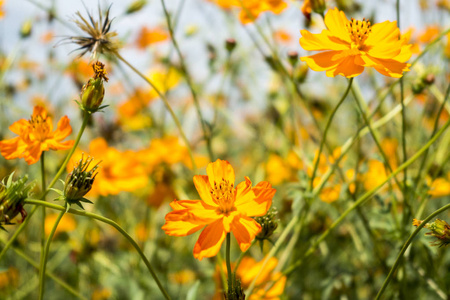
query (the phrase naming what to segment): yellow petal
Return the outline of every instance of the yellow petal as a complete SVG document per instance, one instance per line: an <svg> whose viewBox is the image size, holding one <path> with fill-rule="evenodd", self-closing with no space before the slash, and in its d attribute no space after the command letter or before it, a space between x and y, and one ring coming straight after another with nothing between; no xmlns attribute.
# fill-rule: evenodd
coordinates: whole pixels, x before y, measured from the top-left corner
<svg viewBox="0 0 450 300"><path fill-rule="evenodd" d="M211 187L208 178L208 176L202 175L197 175L193 177L194 184L202 200L209 205L213 206L217 206L217 205L213 200L210 193Z"/></svg>
<svg viewBox="0 0 450 300"><path fill-rule="evenodd" d="M344 13L344 12L338 10L338 8L333 9L335 10L329 10L325 16L324 22L331 34L348 43L351 43L350 37L346 27L345 25L349 22Z"/></svg>
<svg viewBox="0 0 450 300"><path fill-rule="evenodd" d="M202 231L196 244L195 244L193 253L195 258L201 260L205 257L210 257L214 256L218 253L225 238L226 234L224 229L222 220L221 219L209 225Z"/></svg>
<svg viewBox="0 0 450 300"><path fill-rule="evenodd" d="M231 224L231 229L240 247L241 251L246 251L250 246L255 237L260 231L261 227L254 219L247 217L236 217Z"/></svg>
<svg viewBox="0 0 450 300"><path fill-rule="evenodd" d="M224 180L226 180L233 184L234 184L235 179L235 175L234 170L228 161L218 159L213 163L209 163L207 167L207 173L210 184L212 187L214 184L214 182L220 182Z"/></svg>

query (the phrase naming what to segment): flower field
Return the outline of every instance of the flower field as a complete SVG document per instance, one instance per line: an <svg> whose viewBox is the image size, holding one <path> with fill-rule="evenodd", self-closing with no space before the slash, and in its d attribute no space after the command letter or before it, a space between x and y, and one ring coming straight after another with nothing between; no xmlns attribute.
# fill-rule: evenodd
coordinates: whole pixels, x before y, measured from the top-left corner
<svg viewBox="0 0 450 300"><path fill-rule="evenodd" d="M421 1L291 0L148 0L88 2L52 0L0 1L0 165L0 299L225 299L229 300L340 299L450 299L450 164L450 2L446 0Z"/></svg>

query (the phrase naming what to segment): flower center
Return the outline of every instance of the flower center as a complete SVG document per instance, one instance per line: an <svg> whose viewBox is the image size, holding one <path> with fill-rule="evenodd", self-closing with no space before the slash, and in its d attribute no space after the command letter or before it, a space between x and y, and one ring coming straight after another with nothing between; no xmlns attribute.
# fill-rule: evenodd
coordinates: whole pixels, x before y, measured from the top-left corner
<svg viewBox="0 0 450 300"><path fill-rule="evenodd" d="M211 196L214 202L219 205L219 211L224 214L226 214L231 211L235 210L234 204L235 196L234 184L229 182L228 180L223 179L219 182L214 181L214 185L210 191Z"/></svg>
<svg viewBox="0 0 450 300"><path fill-rule="evenodd" d="M41 141L41 142L46 140L50 132L50 130L49 126L47 122L47 118L42 118L41 114L36 116L31 118L29 122L32 127L32 133L37 140Z"/></svg>
<svg viewBox="0 0 450 300"><path fill-rule="evenodd" d="M356 20L352 18L346 25L346 27L352 41L352 48L354 47L359 49L363 46L364 42L368 37L371 31L371 25L370 21L366 21L364 17L362 21Z"/></svg>

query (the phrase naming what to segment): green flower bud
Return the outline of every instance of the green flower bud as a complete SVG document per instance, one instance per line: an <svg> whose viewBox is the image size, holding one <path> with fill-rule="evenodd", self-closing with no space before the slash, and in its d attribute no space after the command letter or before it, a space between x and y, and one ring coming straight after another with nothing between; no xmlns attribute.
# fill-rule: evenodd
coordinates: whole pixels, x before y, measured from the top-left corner
<svg viewBox="0 0 450 300"><path fill-rule="evenodd" d="M237 43L236 44L236 40L232 38L228 38L230 39L226 39L225 46L226 49L229 54L231 54L235 48Z"/></svg>
<svg viewBox="0 0 450 300"><path fill-rule="evenodd" d="M326 5L325 0L311 0L311 7L314 12L319 14L323 16L324 12L326 9Z"/></svg>
<svg viewBox="0 0 450 300"><path fill-rule="evenodd" d="M126 11L126 14L131 14L139 11L147 4L147 0L135 0L137 1L133 1L128 7Z"/></svg>
<svg viewBox="0 0 450 300"><path fill-rule="evenodd" d="M14 172L8 178L6 182L5 181L6 177L0 184L0 228L4 229L1 225L4 224L14 224L10 222L20 213L22 217L22 221L24 220L27 214L23 207L24 201L28 196L31 189L32 189L33 185L25 185L28 179L27 175L13 182L13 178Z"/></svg>
<svg viewBox="0 0 450 300"><path fill-rule="evenodd" d="M261 241L271 238L270 237L276 229L278 226L278 219L276 219L276 217L278 213L276 209L277 208L271 208L267 213L265 216L257 217L255 218L256 222L260 225L262 229L261 230L255 238Z"/></svg>
<svg viewBox="0 0 450 300"><path fill-rule="evenodd" d="M22 25L20 30L20 34L22 38L26 38L30 36L32 32L32 29L33 25L31 20L26 20Z"/></svg>
<svg viewBox="0 0 450 300"><path fill-rule="evenodd" d="M97 164L89 170L89 166L93 160L91 157L86 159L82 158L74 168L72 172L67 175L64 186L64 191L63 193L65 201L71 204L76 204L83 208L80 202L84 202L93 203L83 197L91 190L91 189L97 174L96 171L98 168L99 163Z"/></svg>
<svg viewBox="0 0 450 300"><path fill-rule="evenodd" d="M95 73L94 77L89 79L89 80L83 87L81 93L81 103L80 105L82 109L90 113L93 113L106 106L101 106L104 97L105 91L103 81L108 81L106 70L104 68L104 64L98 61L93 65L94 73Z"/></svg>
<svg viewBox="0 0 450 300"><path fill-rule="evenodd" d="M450 224L449 224L445 221L440 219L436 219L434 222L430 223L426 223L424 227L432 231L429 232L425 234L428 235L433 236L437 238L437 240L433 242L432 243L433 246L440 246L438 247L446 246L450 244ZM422 221L415 219L413 221L413 225L417 227L418 226L422 223Z"/></svg>

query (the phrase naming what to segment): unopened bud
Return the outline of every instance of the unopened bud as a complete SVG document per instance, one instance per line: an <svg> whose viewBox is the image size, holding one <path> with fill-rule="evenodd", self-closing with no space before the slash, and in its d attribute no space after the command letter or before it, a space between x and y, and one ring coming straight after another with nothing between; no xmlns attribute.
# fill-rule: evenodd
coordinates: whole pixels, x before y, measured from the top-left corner
<svg viewBox="0 0 450 300"><path fill-rule="evenodd" d="M8 178L6 182L5 181L6 177L0 184L0 228L3 229L2 225L7 224L13 224L12 221L20 212L23 221L26 216L26 212L23 207L24 203L24 200L28 197L29 193L33 186L30 184L26 185L28 178L26 175L16 181L13 181L13 172Z"/></svg>
<svg viewBox="0 0 450 300"><path fill-rule="evenodd" d="M139 11L147 4L147 0L135 0L137 1L133 1L128 7L126 11L126 14L131 14Z"/></svg>
<svg viewBox="0 0 450 300"><path fill-rule="evenodd" d="M422 78L423 83L427 85L432 85L434 83L435 79L435 78L434 74L427 74L426 76Z"/></svg>
<svg viewBox="0 0 450 300"><path fill-rule="evenodd" d="M298 52L296 51L289 51L287 55L288 55L288 58L291 65L294 66L297 64L298 60Z"/></svg>
<svg viewBox="0 0 450 300"><path fill-rule="evenodd" d="M101 106L104 96L105 91L103 81L108 81L107 73L104 67L105 67L103 63L97 61L93 66L94 71L94 75L83 87L81 93L81 109L82 109L90 113L93 113L106 106Z"/></svg>
<svg viewBox="0 0 450 300"><path fill-rule="evenodd" d="M433 236L438 239L431 243L434 246L440 246L438 247L447 246L450 242L450 226L447 222L440 219L436 219L434 222L425 224L424 227L432 231L429 232L425 234L428 235ZM417 227L418 226L424 222L419 220L415 219L413 221L413 225Z"/></svg>
<svg viewBox="0 0 450 300"><path fill-rule="evenodd" d="M22 38L26 38L30 36L32 31L32 21L30 20L26 20L22 25L20 30L20 34Z"/></svg>
<svg viewBox="0 0 450 300"><path fill-rule="evenodd" d="M312 11L323 16L323 14L326 9L326 5L325 0L310 0L311 4Z"/></svg>
<svg viewBox="0 0 450 300"><path fill-rule="evenodd" d="M232 53L233 49L234 50L236 46L236 40L232 38L228 38L225 43L226 51L227 49L228 53Z"/></svg>
<svg viewBox="0 0 450 300"><path fill-rule="evenodd" d="M93 159L88 157L86 160L82 157L78 163L74 168L71 173L67 175L64 187L64 200L71 204L76 204L83 208L80 202L84 202L93 203L83 197L91 190L96 176L97 175L96 170L98 169L99 163L98 163L89 169L91 162L92 164Z"/></svg>
<svg viewBox="0 0 450 300"><path fill-rule="evenodd" d="M261 225L261 230L256 237L256 239L261 240L269 239L278 226L278 219L276 218L278 213L276 209L277 208L271 208L267 213L266 215L260 217L256 217L255 219L257 223Z"/></svg>

